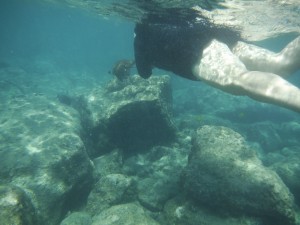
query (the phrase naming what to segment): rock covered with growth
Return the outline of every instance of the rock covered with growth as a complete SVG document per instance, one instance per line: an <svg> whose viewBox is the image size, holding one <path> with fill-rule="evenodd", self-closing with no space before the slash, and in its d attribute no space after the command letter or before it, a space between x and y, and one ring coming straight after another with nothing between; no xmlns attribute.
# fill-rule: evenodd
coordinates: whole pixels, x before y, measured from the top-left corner
<svg viewBox="0 0 300 225"><path fill-rule="evenodd" d="M175 145L171 147L159 146L154 147L144 154L140 154L129 158L124 162L123 171L128 174L137 177L137 197L140 204L149 210L157 212L162 210L166 201L178 194L180 188L179 187L180 177L183 170L187 163L187 158L188 154L185 149L180 146Z"/></svg>
<svg viewBox="0 0 300 225"><path fill-rule="evenodd" d="M121 151L117 149L116 149L112 151L94 159L93 160L94 168L94 172L95 182L96 182L102 178L110 174L120 174L122 169L121 169L123 162L123 155Z"/></svg>
<svg viewBox="0 0 300 225"><path fill-rule="evenodd" d="M91 152L91 155L99 155L104 152L115 147L119 148L128 152L141 151L156 145L164 144L173 140L175 135L175 129L171 118L172 96L170 81L169 76L154 76L146 80L136 75L130 77L123 82L115 79L108 83L104 89L96 89L87 96L88 107L91 114L93 126L91 133L92 139L98 152Z"/></svg>
<svg viewBox="0 0 300 225"><path fill-rule="evenodd" d="M132 201L130 192L131 193L135 192L134 191L133 179L122 174L110 174L103 177L95 184L93 189L89 195L87 200L86 211L91 215L96 215L114 205L126 202L131 200Z"/></svg>
<svg viewBox="0 0 300 225"><path fill-rule="evenodd" d="M14 225L32 224L36 224L36 211L33 206L30 199L22 189L18 187L11 185L0 185L0 224L3 225L13 224Z"/></svg>
<svg viewBox="0 0 300 225"><path fill-rule="evenodd" d="M256 225L261 224L259 220L249 217L244 216L246 215L240 215L239 217L227 215L222 215L215 212L215 210L211 210L203 206L198 206L190 201L180 197L176 197L168 201L165 205L163 215L164 213L165 221L160 224L169 225L203 225L201 224L210 225Z"/></svg>
<svg viewBox="0 0 300 225"><path fill-rule="evenodd" d="M57 224L61 218L68 210L72 210L85 196L80 194L90 187L92 180L92 166L80 137L81 128L78 114L72 108L68 108L54 101L48 99L44 96L37 96L33 95L31 96L16 98L1 107L0 157L1 158L0 171L1 183L10 184L21 188L32 204L37 222L36 224ZM4 219L0 217L0 222Z"/></svg>
<svg viewBox="0 0 300 225"><path fill-rule="evenodd" d="M300 163L299 165L300 157L300 147L296 146L293 148L285 148L280 151L281 152L275 153L271 153L267 155L266 159L269 163L270 164L270 168L274 170L281 178L288 187L295 197L295 200L298 205L300 202Z"/></svg>
<svg viewBox="0 0 300 225"><path fill-rule="evenodd" d="M213 208L223 212L235 213L243 213L264 218L268 223L281 225L295 224L295 214L293 206L293 197L285 185L276 173L263 166L261 162L253 151L248 148L242 136L235 132L225 127L204 126L197 130L193 143L192 151L189 157L189 162L186 171L185 189L190 196L199 203Z"/></svg>

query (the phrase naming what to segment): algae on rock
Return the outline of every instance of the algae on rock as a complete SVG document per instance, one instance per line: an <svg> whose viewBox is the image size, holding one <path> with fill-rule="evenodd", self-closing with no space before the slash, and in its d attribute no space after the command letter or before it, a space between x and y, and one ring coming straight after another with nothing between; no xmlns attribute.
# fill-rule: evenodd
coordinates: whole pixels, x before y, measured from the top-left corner
<svg viewBox="0 0 300 225"><path fill-rule="evenodd" d="M186 169L185 188L189 196L198 202L219 211L235 214L242 213L249 215L261 217L272 224L295 224L295 213L293 196L277 174L271 170L263 166L261 162L253 151L247 147L245 141L241 135L225 127L205 126L197 130L193 143L192 151L189 157L189 163Z"/></svg>
<svg viewBox="0 0 300 225"><path fill-rule="evenodd" d="M128 78L126 81L122 82L115 79L110 82L104 89L95 89L87 95L88 108L91 113L93 124L93 128L91 131L91 138L95 144L94 149L89 154L93 156L98 156L114 148L119 148L130 154L146 150L154 146L169 143L173 141L175 136L175 128L172 119L172 94L170 80L168 76L154 76L146 80L136 75Z"/></svg>
<svg viewBox="0 0 300 225"><path fill-rule="evenodd" d="M2 118L0 137L1 142L0 153L1 162L0 167L0 171L1 183L14 185L23 190L25 194L30 200L36 213L35 216L38 224L57 224L63 215L68 211L76 207L82 203L87 194L80 194L86 192L90 188L92 181L92 165L85 150L85 147L79 135L81 127L78 115L73 109L64 106L43 96L29 95L25 97L12 100L3 107L1 112Z"/></svg>

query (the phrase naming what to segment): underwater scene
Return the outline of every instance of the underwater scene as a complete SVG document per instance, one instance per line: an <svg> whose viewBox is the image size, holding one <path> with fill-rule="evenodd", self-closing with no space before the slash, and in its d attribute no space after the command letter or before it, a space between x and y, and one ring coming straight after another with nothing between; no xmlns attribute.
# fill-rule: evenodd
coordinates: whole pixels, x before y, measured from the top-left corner
<svg viewBox="0 0 300 225"><path fill-rule="evenodd" d="M153 0L149 1L127 0L2 0L0 4L0 225L300 225L300 8L298 0L279 1L269 0L254 1L210 0Z"/></svg>

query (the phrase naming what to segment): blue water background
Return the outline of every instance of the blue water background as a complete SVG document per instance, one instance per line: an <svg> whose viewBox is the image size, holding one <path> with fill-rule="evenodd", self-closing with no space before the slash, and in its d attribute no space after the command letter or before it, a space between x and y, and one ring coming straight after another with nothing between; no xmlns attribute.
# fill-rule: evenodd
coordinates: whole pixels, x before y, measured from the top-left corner
<svg viewBox="0 0 300 225"><path fill-rule="evenodd" d="M112 17L108 19L82 9L70 8L64 5L48 4L33 0L1 0L0 9L0 113L3 108L2 103L7 96L14 98L22 98L33 93L44 94L58 102L57 95L62 93L73 95L88 94L92 88L102 87L113 78L109 72L116 61L120 59L134 59L133 45L134 33L134 24L121 18ZM270 165L290 150L291 155L299 150L299 130L294 133L292 120L297 126L300 122L299 114L277 106L262 104L246 97L238 97L227 94L200 82L190 81L165 71L156 69L152 72L157 75L166 74L171 75L173 94L174 119L179 132L187 130L186 136L191 131L205 124L231 127L243 135L265 161L266 165ZM257 43L259 45L275 51L279 51L296 36L289 35L282 37ZM300 87L300 71L288 79ZM275 154L267 161L262 155L266 155L271 152ZM287 122L286 129L282 131L284 126ZM136 74L136 68L131 72Z"/></svg>
<svg viewBox="0 0 300 225"><path fill-rule="evenodd" d="M6 0L2 0L0 10L0 61L4 61L16 66L34 67L34 62L45 60L49 62L57 69L61 71L83 71L104 80L113 63L117 60L123 58L133 58L133 23L115 18L105 19L101 16L78 9L56 4L49 4L37 1Z"/></svg>

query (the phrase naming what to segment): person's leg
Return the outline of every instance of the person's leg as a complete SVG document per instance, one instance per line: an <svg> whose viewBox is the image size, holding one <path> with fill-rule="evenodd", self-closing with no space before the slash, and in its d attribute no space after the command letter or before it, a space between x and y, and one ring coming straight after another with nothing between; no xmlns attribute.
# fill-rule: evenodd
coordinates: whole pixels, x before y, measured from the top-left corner
<svg viewBox="0 0 300 225"><path fill-rule="evenodd" d="M196 78L229 93L239 95L246 95L256 100L263 102L272 103L278 105L300 112L300 89L285 80L278 75L270 73L257 71L248 71L244 64L239 59L236 55L234 55L226 45L215 40L214 39L211 43L203 52L202 58L194 68L193 73Z"/></svg>
<svg viewBox="0 0 300 225"><path fill-rule="evenodd" d="M290 43L279 53L275 53L254 45L249 44L242 42L238 42L231 52L238 56L241 61L245 64L248 70L254 70L274 73L284 77L290 75L300 69L300 36L294 40Z"/></svg>

